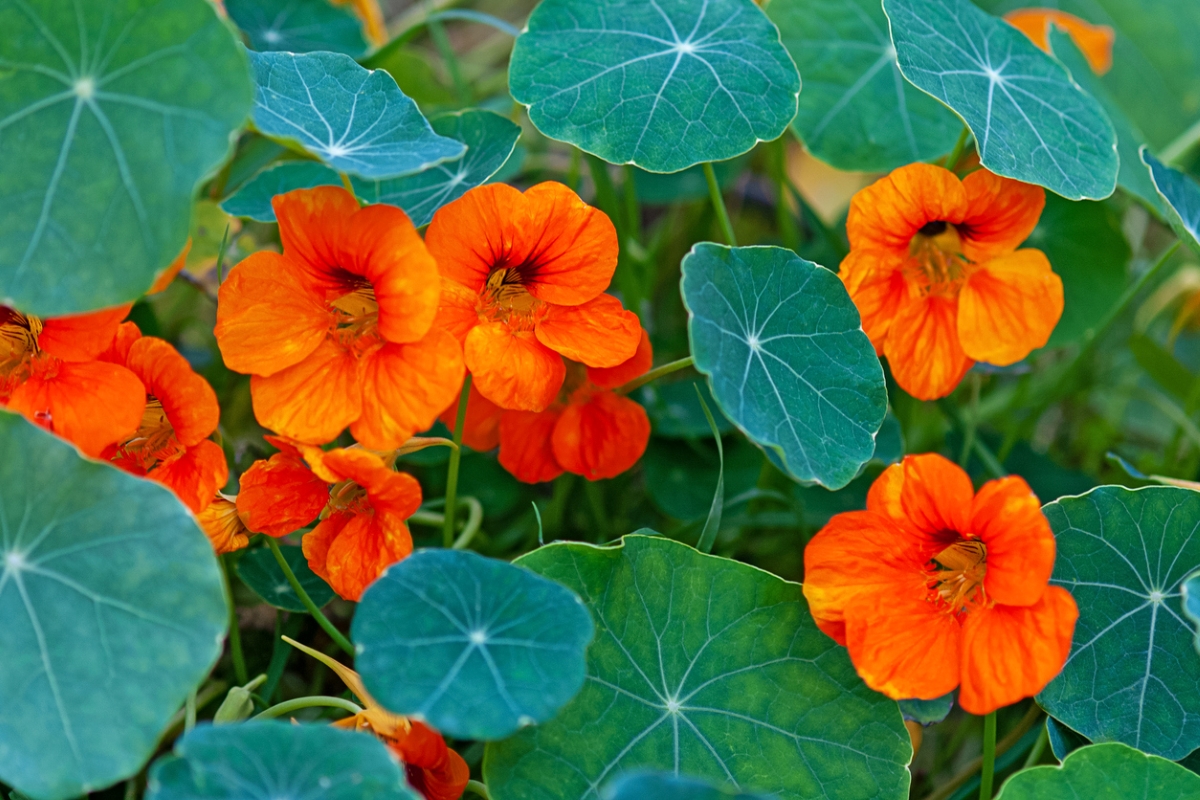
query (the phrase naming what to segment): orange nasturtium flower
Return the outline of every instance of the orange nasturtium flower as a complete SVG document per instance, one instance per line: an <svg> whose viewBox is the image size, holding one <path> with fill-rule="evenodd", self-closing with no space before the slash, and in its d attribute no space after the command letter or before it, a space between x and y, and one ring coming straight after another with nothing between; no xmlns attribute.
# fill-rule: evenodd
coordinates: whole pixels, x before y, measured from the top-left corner
<svg viewBox="0 0 1200 800"><path fill-rule="evenodd" d="M840 275L861 315L863 326L879 354L886 355L897 383L916 399L929 400L949 395L976 360L1006 367L1047 342L1063 311L1063 284L1042 252L1033 248L1016 249L1036 226L1044 205L1044 190L980 169L962 180L942 167L918 163L900 168L855 194L846 222L851 251L840 265Z"/></svg>
<svg viewBox="0 0 1200 800"><path fill-rule="evenodd" d="M380 47L388 41L388 36L384 16L377 0L331 0L332 4L336 6L350 5L353 11L359 18L363 25L364 32L369 43L375 47Z"/></svg>
<svg viewBox="0 0 1200 800"><path fill-rule="evenodd" d="M480 394L501 408L541 412L556 399L565 377L564 357L593 367L614 367L635 355L641 328L636 315L622 308L620 301L606 293L617 263L618 241L614 226L602 212L585 204L574 192L559 183L545 182L522 192L501 183L474 188L436 212L426 234L426 243L442 274L442 293L438 325L452 332L463 344L465 363Z"/></svg>
<svg viewBox="0 0 1200 800"><path fill-rule="evenodd" d="M238 511L236 504L236 499L217 493L213 500L201 511L197 514L197 521L218 555L239 550L248 546L252 532L247 528Z"/></svg>
<svg viewBox="0 0 1200 800"><path fill-rule="evenodd" d="M319 444L334 440L347 426L362 445L379 450L395 449L419 430L427 429L453 397L464 376L461 349L454 337L433 325L439 298L438 268L407 216L398 208L382 204L361 208L350 192L336 186L292 191L273 199L284 253L256 252L238 264L220 288L215 334L226 364L235 371L250 374L254 412L262 425L296 441Z"/></svg>
<svg viewBox="0 0 1200 800"><path fill-rule="evenodd" d="M365 707L361 712L332 723L336 727L372 733L387 745L390 750L404 763L409 783L427 800L459 800L469 780L469 768L457 752L449 748L440 734L422 722L394 714L381 707L367 692L358 673L325 654L307 647L287 637L283 637L287 642L330 667Z"/></svg>
<svg viewBox="0 0 1200 800"><path fill-rule="evenodd" d="M819 627L847 648L858 673L870 687L895 699L940 697L959 686L959 702L966 711L981 715L1039 692L1062 669L1069 652L1078 611L1072 596L1063 588L1048 586L1055 559L1055 539L1036 497L1022 478L1012 476L986 483L977 494L964 470L937 454L912 455L885 470L869 489L866 511L838 513L810 542L806 550L804 592Z"/></svg>
<svg viewBox="0 0 1200 800"><path fill-rule="evenodd" d="M1083 54L1092 70L1099 75L1105 74L1112 67L1112 51L1115 39L1115 31L1108 25L1094 25L1076 16L1056 9L1039 8L1015 9L1004 15L1004 19L1023 33L1040 49L1049 52L1049 29L1052 24L1064 29Z"/></svg>
<svg viewBox="0 0 1200 800"><path fill-rule="evenodd" d="M138 428L145 404L145 393L139 377L123 366L96 360L108 349L131 306L127 305L84 314L43 319L0 305L0 404L76 444L86 454L97 458L106 447Z"/></svg>

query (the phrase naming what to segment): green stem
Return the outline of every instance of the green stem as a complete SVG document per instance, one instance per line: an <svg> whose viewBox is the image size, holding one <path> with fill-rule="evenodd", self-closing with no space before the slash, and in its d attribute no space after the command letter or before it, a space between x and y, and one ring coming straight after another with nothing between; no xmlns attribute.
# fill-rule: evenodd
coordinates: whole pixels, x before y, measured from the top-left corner
<svg viewBox="0 0 1200 800"><path fill-rule="evenodd" d="M455 445L450 454L446 485L443 530L443 546L450 549L453 545L454 540L456 509L456 500L459 468L461 457L461 446L472 376L467 373L461 390L453 435L453 441Z"/></svg>
<svg viewBox="0 0 1200 800"><path fill-rule="evenodd" d="M185 731L190 731L195 727L197 719L197 692L193 689L188 695L186 699L185 712L185 721L184 725Z"/></svg>
<svg viewBox="0 0 1200 800"><path fill-rule="evenodd" d="M607 524L605 514L603 492L602 488L597 481L585 480L585 491L594 519L597 537L595 541L602 542L607 541Z"/></svg>
<svg viewBox="0 0 1200 800"><path fill-rule="evenodd" d="M946 169L954 171L958 165L966 146L970 133L970 129L966 126L964 126L952 150L946 160Z"/></svg>
<svg viewBox="0 0 1200 800"><path fill-rule="evenodd" d="M634 168L632 165L626 165L624 170L623 193L624 208L625 214L626 235L636 241L641 241L641 208L637 197Z"/></svg>
<svg viewBox="0 0 1200 800"><path fill-rule="evenodd" d="M297 614L290 616L285 624L283 620L284 614L283 610L277 610L275 636L271 658L262 692L263 699L269 704L273 699L292 650L282 639L283 634L295 637L299 633L303 617Z"/></svg>
<svg viewBox="0 0 1200 800"><path fill-rule="evenodd" d="M1002 478L1007 476L1007 472L998 458L984 442L976 435L973 439L973 449L987 471L994 478ZM936 401L939 408L966 437L966 425L958 409L948 398L942 398Z"/></svg>
<svg viewBox="0 0 1200 800"><path fill-rule="evenodd" d="M354 647L346 638L319 609L302 586L284 557L276 540L271 537L264 537L276 560L293 590L298 596L304 606L322 628L341 649L351 656L355 655Z"/></svg>
<svg viewBox="0 0 1200 800"><path fill-rule="evenodd" d="M239 620L232 591L233 571L232 554L226 554L223 559L226 598L229 610L229 629L230 655L238 685L244 685L249 678L245 664L241 638Z"/></svg>
<svg viewBox="0 0 1200 800"><path fill-rule="evenodd" d="M725 239L730 246L737 247L737 242L733 229L715 173L711 162L705 162L703 168L709 190L710 197Z"/></svg>
<svg viewBox="0 0 1200 800"><path fill-rule="evenodd" d="M1037 764L1048 742L1048 729L1044 724L1038 738L1035 742L1023 764L1022 769L1027 769Z"/></svg>
<svg viewBox="0 0 1200 800"><path fill-rule="evenodd" d="M642 386L668 374L693 366L694 360L692 355L660 366L651 370L638 378L634 379L619 387L614 391L619 395L626 395L634 391Z"/></svg>
<svg viewBox="0 0 1200 800"><path fill-rule="evenodd" d="M970 417L966 422L963 444L958 462L961 467L966 468L975 441L979 414L979 398L981 381L978 373L972 373L970 378L971 392Z"/></svg>
<svg viewBox="0 0 1200 800"><path fill-rule="evenodd" d="M459 500L460 505L468 505L468 519L462 531L453 543L452 549L460 550L466 548L479 530L483 516L482 505L475 497L464 497Z"/></svg>
<svg viewBox="0 0 1200 800"><path fill-rule="evenodd" d="M980 800L991 800L993 793L994 772L996 752L996 712L992 711L984 717L984 729L983 756L980 791L979 796Z"/></svg>
<svg viewBox="0 0 1200 800"><path fill-rule="evenodd" d="M786 176L787 164L787 144L785 135L773 142L769 150L770 166L774 180L776 211L776 221L784 246L795 251L799 249L801 242L799 229L787 202L788 193Z"/></svg>
<svg viewBox="0 0 1200 800"><path fill-rule="evenodd" d="M469 780L466 787L466 791L471 791L486 800L492 800L487 786L479 781L473 780Z"/></svg>
<svg viewBox="0 0 1200 800"><path fill-rule="evenodd" d="M580 188L581 166L582 157L581 152L578 148L571 148L570 159L567 175L567 184L574 192L578 193Z"/></svg>
<svg viewBox="0 0 1200 800"><path fill-rule="evenodd" d="M1163 163L1178 166L1183 159L1200 143L1200 121L1198 121L1164 147L1161 153L1161 159Z"/></svg>
<svg viewBox="0 0 1200 800"><path fill-rule="evenodd" d="M345 189L353 196L357 197L357 196L350 178L345 172L338 172L339 176Z"/></svg>
<svg viewBox="0 0 1200 800"><path fill-rule="evenodd" d="M252 717L252 719L266 719L278 717L300 709L312 707L330 707L343 709L353 714L361 713L363 709L353 702L338 697L326 696L312 696L298 698L277 704Z"/></svg>
<svg viewBox="0 0 1200 800"><path fill-rule="evenodd" d="M427 28L436 47L445 62L460 103L464 106L469 106L472 102L470 88L463 79L458 60L444 28L439 19L431 16L427 20Z"/></svg>
<svg viewBox="0 0 1200 800"><path fill-rule="evenodd" d="M544 530L552 539L560 536L563 530L567 504L574 485L575 476L570 473L564 473L553 482L552 496L544 515Z"/></svg>

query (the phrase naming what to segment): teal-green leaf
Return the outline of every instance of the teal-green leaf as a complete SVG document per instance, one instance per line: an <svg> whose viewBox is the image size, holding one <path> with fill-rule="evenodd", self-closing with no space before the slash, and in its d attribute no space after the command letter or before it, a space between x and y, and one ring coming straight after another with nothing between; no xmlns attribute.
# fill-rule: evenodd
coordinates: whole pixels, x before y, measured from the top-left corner
<svg viewBox="0 0 1200 800"><path fill-rule="evenodd" d="M1045 727L1049 744L1053 754L1060 762L1064 760L1068 754L1082 747L1092 744L1088 739L1051 716L1046 716Z"/></svg>
<svg viewBox="0 0 1200 800"><path fill-rule="evenodd" d="M800 78L773 25L751 0L543 0L530 16L524 33L516 40L509 69L510 93L528 107L531 122L548 137L569 142L612 163L630 163L652 172L676 172L698 163L726 160L746 152L758 142L777 139L795 114Z"/></svg>
<svg viewBox="0 0 1200 800"><path fill-rule="evenodd" d="M391 712L424 719L444 735L485 741L503 738L524 726L547 721L579 691L584 679L584 654L594 633L590 615L570 589L520 567L465 551L426 549L394 565L365 592L351 627L357 651L356 666L370 695Z"/></svg>
<svg viewBox="0 0 1200 800"><path fill-rule="evenodd" d="M210 544L185 508L164 487L79 456L74 447L14 415L0 414L0 619L0 780L39 800L66 800L135 774L153 752L162 729L218 658L227 621L221 576Z"/></svg>
<svg viewBox="0 0 1200 800"><path fill-rule="evenodd" d="M253 797L274 800L299 800L304 797L325 800L420 800L421 796L407 785L402 766L390 753L386 746L374 736L324 725L294 724L281 721L251 721L234 725L200 725L176 742L173 753L157 760L149 771L146 800L246 800Z"/></svg>
<svg viewBox="0 0 1200 800"><path fill-rule="evenodd" d="M1162 199L1168 205L1168 219L1178 235L1194 251L1200 254L1200 187L1191 178L1176 170L1164 165L1144 147L1141 152L1141 158L1149 171L1155 187Z"/></svg>
<svg viewBox="0 0 1200 800"><path fill-rule="evenodd" d="M327 0L225 0L225 7L230 17L246 35L254 49L260 51L285 51L299 53L318 51L330 51L358 57L367 51L368 45L363 35L361 23L349 8L335 6Z"/></svg>
<svg viewBox="0 0 1200 800"><path fill-rule="evenodd" d="M1187 618L1190 619L1197 631L1194 642L1198 652L1200 652L1200 572L1196 572L1185 580L1182 586L1182 599L1183 610Z"/></svg>
<svg viewBox="0 0 1200 800"><path fill-rule="evenodd" d="M249 53L257 85L253 114L256 127L268 136L294 141L338 171L373 179L400 177L464 154L463 143L435 134L412 100L402 93L388 72L363 68L347 55L323 52L296 55L282 52Z"/></svg>
<svg viewBox="0 0 1200 800"><path fill-rule="evenodd" d="M415 175L386 181L354 180L355 192L367 202L392 204L403 208L416 226L429 224L437 209L461 196L470 189L485 183L503 166L512 153L520 134L520 127L495 112L479 109L473 109L439 116L429 121L437 134L462 143L468 148L461 158L432 166Z"/></svg>
<svg viewBox="0 0 1200 800"><path fill-rule="evenodd" d="M899 708L905 719L914 721L924 725L930 725L944 720L953 708L956 696L953 691L943 696L929 700L907 699L898 701Z"/></svg>
<svg viewBox="0 0 1200 800"><path fill-rule="evenodd" d="M1123 744L1107 743L1083 747L1069 754L1060 766L1041 766L1021 771L1005 782L996 800L1062 800L1066 798L1087 798L1091 800L1191 800L1200 796L1200 776L1169 760L1140 752Z"/></svg>
<svg viewBox="0 0 1200 800"><path fill-rule="evenodd" d="M46 317L123 303L147 291L155 276L175 258L187 239L191 205L198 183L229 155L233 131L247 118L253 92L244 53L206 0L92 0L68 3L57 0L0 0L0 235L0 302Z"/></svg>
<svg viewBox="0 0 1200 800"><path fill-rule="evenodd" d="M837 489L847 484L873 455L877 433L888 409L883 370L844 286L834 273L779 247L730 247L700 242L682 261L682 295L689 314L688 331L696 369L709 376L712 392L722 411L795 479Z"/></svg>
<svg viewBox="0 0 1200 800"><path fill-rule="evenodd" d="M645 772L625 775L611 783L603 793L603 800L698 800L771 800L766 795L742 792L718 786L694 778L662 772Z"/></svg>
<svg viewBox="0 0 1200 800"><path fill-rule="evenodd" d="M523 556L518 563L572 588L583 598L594 618L598 634L588 653L587 681L581 693L553 720L486 747L483 772L494 800L593 800L623 773L650 770L689 775L729 787L771 794L780 800L908 798L911 745L895 703L865 688L844 650L816 628L798 585L744 564L704 554L665 537L630 535L613 547L557 542Z"/></svg>
<svg viewBox="0 0 1200 800"><path fill-rule="evenodd" d="M884 172L915 161L926 161L950 151L962 128L962 122L944 105L905 81L900 72L880 0L772 0L765 11L779 28L782 41L796 63L805 82L792 127L813 155L840 170Z"/></svg>
<svg viewBox="0 0 1200 800"><path fill-rule="evenodd" d="M343 186L338 173L320 162L306 161L287 161L273 166L257 174L234 194L219 205L222 210L234 216L249 218L261 222L277 222L272 203L273 197L295 190L324 186Z"/></svg>
<svg viewBox="0 0 1200 800"><path fill-rule="evenodd" d="M295 612L307 612L306 607L292 588L270 549L265 547L244 552L237 562L236 571L240 579L264 601L277 608ZM311 570L301 548L297 546L281 546L280 550L304 590L320 609L334 597L333 589Z"/></svg>
<svg viewBox="0 0 1200 800"><path fill-rule="evenodd" d="M1136 490L1104 485L1078 497L1065 497L1044 507L1057 541L1057 557L1052 582L1072 592L1080 609L1071 652L1061 673L1037 698L1047 712L1093 741L1116 741L1177 761L1200 746L1200 661L1192 645L1192 630L1181 614L1181 582L1200 565L1200 493L1174 487L1148 487Z"/></svg>
<svg viewBox="0 0 1200 800"><path fill-rule="evenodd" d="M1075 84L1063 66L1041 50L1015 28L975 7L967 0L884 0L883 7L889 18L900 69L909 81L953 109L972 131L983 166L1000 175L1045 187L1069 199L1103 199L1114 191L1119 167L1114 129L1099 103Z"/></svg>

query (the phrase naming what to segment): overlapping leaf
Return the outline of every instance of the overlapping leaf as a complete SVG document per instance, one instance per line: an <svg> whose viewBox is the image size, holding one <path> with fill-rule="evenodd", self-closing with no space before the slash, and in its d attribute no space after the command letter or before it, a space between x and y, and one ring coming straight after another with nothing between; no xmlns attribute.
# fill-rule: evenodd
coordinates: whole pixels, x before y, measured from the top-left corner
<svg viewBox="0 0 1200 800"><path fill-rule="evenodd" d="M1115 189L1118 170L1115 132L1099 103L1073 82L1063 66L1037 48L1020 31L978 9L967 0L884 0L900 69L909 82L951 107L971 128L983 166L998 174L1040 185L1071 199L1103 199Z"/></svg>
<svg viewBox="0 0 1200 800"><path fill-rule="evenodd" d="M488 747L483 770L493 799L594 800L623 773L650 770L685 775L786 800L802 798L904 798L908 796L910 744L895 703L865 688L842 648L816 629L798 586L747 565L707 555L663 537L631 535L612 547L556 542L523 557L517 562L572 588L583 597L596 622L597 636L588 653L587 681L582 692L551 721Z"/></svg>
<svg viewBox="0 0 1200 800"><path fill-rule="evenodd" d="M698 779L666 773L642 773L626 775L614 781L604 792L604 800L646 800L650 798L657 800L767 800L767 796L722 788Z"/></svg>
<svg viewBox="0 0 1200 800"><path fill-rule="evenodd" d="M1183 605L1183 610L1185 614L1197 628L1197 634L1195 640L1197 651L1200 652L1200 571L1189 577L1182 585Z"/></svg>
<svg viewBox="0 0 1200 800"><path fill-rule="evenodd" d="M400 91L394 79L383 70L365 70L347 55L323 52L300 54L272 52L249 54L257 83L253 122L264 134L294 141L337 170L376 180L411 174L432 165L461 156L466 148L459 142L435 134L412 100Z"/></svg>
<svg viewBox="0 0 1200 800"><path fill-rule="evenodd" d="M751 149L757 142L778 138L795 114L800 82L795 66L779 40L778 31L751 0L544 0L534 11L514 48L508 76L513 97L529 107L530 120L547 136L572 143L613 163L631 163L653 172L675 172L701 162L727 160Z"/></svg>
<svg viewBox="0 0 1200 800"><path fill-rule="evenodd" d="M1005 783L996 800L1055 800L1059 798L1090 798L1098 800L1187 800L1200 796L1200 776L1179 765L1165 759L1145 754L1123 744L1107 743L1080 748L1066 757L1061 766L1043 766L1021 771Z"/></svg>
<svg viewBox="0 0 1200 800"><path fill-rule="evenodd" d="M262 222L275 222L276 218L272 204L273 197L298 189L311 188L318 186L343 186L338 173L321 163L306 161L287 161L273 166L259 173L220 205L221 209L230 215L249 218Z"/></svg>
<svg viewBox="0 0 1200 800"><path fill-rule="evenodd" d="M230 150L231 134L248 115L252 90L244 54L206 0L148 0L136 4L107 0L67 3L56 0L5 0L0 3L0 151L0 299L38 315L60 315L123 302L142 294L179 252L187 239L190 205L199 181L222 161Z"/></svg>
<svg viewBox="0 0 1200 800"><path fill-rule="evenodd" d="M887 171L915 161L924 161L949 152L961 130L961 121L943 105L905 81L899 70L886 19L878 0L774 0L767 7L767 13L780 29L781 39L797 65L805 83L792 126L814 156L841 170Z"/></svg>
<svg viewBox="0 0 1200 800"><path fill-rule="evenodd" d="M1200 747L1200 662L1192 645L1192 631L1181 613L1181 583L1200 563L1200 493L1173 487L1149 487L1137 490L1105 485L1079 497L1067 497L1044 507L1056 536L1058 553L1052 582L1069 590L1075 596L1080 611L1071 652L1061 673L1037 698L1050 714L1093 741L1120 741L1149 753L1177 760Z"/></svg>
<svg viewBox="0 0 1200 800"><path fill-rule="evenodd" d="M79 456L75 448L13 415L0 414L0 617L0 780L39 800L73 798L136 773L154 750L163 726L217 659L227 618L220 573L209 543L185 508L163 487Z"/></svg>
<svg viewBox="0 0 1200 800"><path fill-rule="evenodd" d="M594 633L589 615L570 590L527 570L465 551L421 551L390 568L364 595L353 622L352 635L358 651L356 666L368 691L384 707L396 713L425 719L441 733L461 738L489 740L503 738L523 726L547 720L578 692L584 678L584 653Z"/></svg>
<svg viewBox="0 0 1200 800"><path fill-rule="evenodd" d="M1168 218L1178 234L1195 252L1200 253L1200 187L1191 179L1180 172L1164 165L1144 148L1141 153L1141 157L1149 171L1155 187L1162 199L1168 205Z"/></svg>
<svg viewBox="0 0 1200 800"><path fill-rule="evenodd" d="M260 548L241 554L236 567L239 578L265 601L276 608L297 612L307 612L306 607L292 588L270 549ZM304 590L318 607L322 607L334 597L333 589L311 570L301 548L294 546L282 546L280 550Z"/></svg>
<svg viewBox="0 0 1200 800"><path fill-rule="evenodd" d="M839 488L847 484L873 455L876 437L888 408L882 367L862 327L858 313L837 275L780 247L730 247L701 242L683 260L682 294L689 313L689 336L697 370L709 376L712 391L723 412L795 479Z"/></svg>
<svg viewBox="0 0 1200 800"><path fill-rule="evenodd" d="M230 17L247 36L253 49L261 51L285 51L299 53L318 51L332 51L355 57L361 56L368 48L360 22L348 8L336 6L326 0L225 0L225 7Z"/></svg>

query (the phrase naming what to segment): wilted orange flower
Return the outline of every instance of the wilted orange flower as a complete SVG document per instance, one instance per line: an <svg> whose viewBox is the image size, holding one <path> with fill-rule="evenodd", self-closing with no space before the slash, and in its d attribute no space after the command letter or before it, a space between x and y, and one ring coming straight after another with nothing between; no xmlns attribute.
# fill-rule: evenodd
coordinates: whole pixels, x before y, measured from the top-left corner
<svg viewBox="0 0 1200 800"><path fill-rule="evenodd" d="M1049 52L1049 29L1052 24L1064 29L1083 54L1094 73L1104 75L1112 66L1112 50L1115 39L1115 31L1108 25L1094 25L1074 15L1056 9L1030 8L1014 10L1004 15L1004 19L1023 33L1040 49Z"/></svg>
<svg viewBox="0 0 1200 800"><path fill-rule="evenodd" d="M201 528L212 544L218 555L245 548L249 543L251 533L239 515L235 500L218 492L214 499L196 516Z"/></svg>
<svg viewBox="0 0 1200 800"><path fill-rule="evenodd" d="M887 356L895 381L917 399L928 400L949 395L976 360L1009 366L1045 344L1063 312L1063 285L1041 250L1017 248L1035 227L1044 205L1043 189L979 170L962 179L944 168L918 162L898 169L855 194L846 224L851 250L841 264L839 273L860 312L864 329L879 353Z"/></svg>
<svg viewBox="0 0 1200 800"><path fill-rule="evenodd" d="M231 369L252 375L251 390L256 417L266 427L298 441L315 444L331 441L348 425L357 441L372 449L391 450L432 424L438 412L450 402L464 375L461 348L452 335L431 326L438 308L439 284L437 267L407 216L398 208L381 204L360 208L352 194L337 186L293 191L273 198L284 253L256 252L235 267L220 288L216 334L225 362Z"/></svg>
<svg viewBox="0 0 1200 800"><path fill-rule="evenodd" d="M1020 477L988 481L976 495L965 471L937 454L909 456L884 471L869 490L866 511L839 513L811 540L805 552L804 593L819 627L846 647L860 676L870 687L895 699L939 697L960 686L959 703L970 713L982 715L1037 693L1058 674L1067 659L1078 611L1068 591L1048 585L1055 559L1055 539L1036 497Z"/></svg>
<svg viewBox="0 0 1200 800"><path fill-rule="evenodd" d="M86 454L97 458L104 448L138 428L145 404L145 393L138 377L125 367L96 360L110 345L130 306L126 305L99 311L44 320L0 305L0 403L76 444Z"/></svg>
<svg viewBox="0 0 1200 800"><path fill-rule="evenodd" d="M169 488L197 515L208 506L229 477L226 459L221 446L208 438L217 428L220 411L216 395L205 379L194 372L189 364L170 343L156 337L143 337L134 322L122 323L111 347L101 357L133 372L144 386L145 400L144 411L138 428L105 449L102 457L128 472L155 480Z"/></svg>
<svg viewBox="0 0 1200 800"><path fill-rule="evenodd" d="M641 327L636 315L623 309L619 300L606 293L617 263L618 241L611 220L560 183L546 182L522 192L500 183L475 188L436 211L426 235L426 244L438 263L443 279L438 325L452 332L463 344L465 363L480 394L505 409L542 411L556 399L565 377L564 357L594 367L613 367L634 356Z"/></svg>

